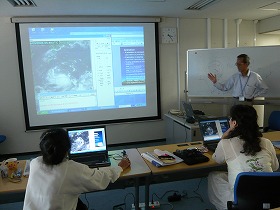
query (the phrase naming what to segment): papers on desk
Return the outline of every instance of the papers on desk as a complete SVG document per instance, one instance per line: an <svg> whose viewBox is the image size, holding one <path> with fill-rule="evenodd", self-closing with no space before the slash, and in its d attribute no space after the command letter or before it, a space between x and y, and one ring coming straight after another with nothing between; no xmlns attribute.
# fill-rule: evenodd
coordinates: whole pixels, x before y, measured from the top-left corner
<svg viewBox="0 0 280 210"><path fill-rule="evenodd" d="M182 159L171 153L165 150L164 151L157 149L155 149L154 152L146 152L141 154L141 156L150 162L157 167L166 166L176 164L184 161Z"/></svg>
<svg viewBox="0 0 280 210"><path fill-rule="evenodd" d="M279 149L280 149L280 141L271 141L274 146L275 147Z"/></svg>
<svg viewBox="0 0 280 210"><path fill-rule="evenodd" d="M24 169L23 176L28 177L29 176L30 168L30 160L26 160L25 168Z"/></svg>

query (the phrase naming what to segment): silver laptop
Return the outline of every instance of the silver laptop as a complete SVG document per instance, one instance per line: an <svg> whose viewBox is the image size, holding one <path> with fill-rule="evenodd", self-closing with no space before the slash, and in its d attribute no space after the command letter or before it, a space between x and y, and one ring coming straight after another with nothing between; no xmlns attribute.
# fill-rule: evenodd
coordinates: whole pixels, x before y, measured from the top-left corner
<svg viewBox="0 0 280 210"><path fill-rule="evenodd" d="M207 119L208 117L204 115L204 112L203 115L201 114L197 114L194 112L202 112L198 110L196 110L194 111L192 107L191 103L188 103L184 101L182 101L183 106L186 114L186 121L189 123L194 123L200 120L201 119Z"/></svg>
<svg viewBox="0 0 280 210"><path fill-rule="evenodd" d="M92 168L97 167L102 167L111 165L108 155L107 143L106 138L106 127L83 127L79 128L73 128L67 129L68 135L70 139L71 144L71 148L69 158L73 160L87 165Z"/></svg>
<svg viewBox="0 0 280 210"><path fill-rule="evenodd" d="M194 114L192 106L190 103L186 103L185 101L182 101L183 109L184 107L186 120L189 123L195 123L197 120L196 116Z"/></svg>
<svg viewBox="0 0 280 210"><path fill-rule="evenodd" d="M219 141L220 141L223 134L224 133L228 130L229 126L229 121L228 117L220 117L218 118L213 118L203 119L199 119L199 121L198 123L200 128L201 134L203 138L203 144L211 151L215 151L216 148Z"/></svg>

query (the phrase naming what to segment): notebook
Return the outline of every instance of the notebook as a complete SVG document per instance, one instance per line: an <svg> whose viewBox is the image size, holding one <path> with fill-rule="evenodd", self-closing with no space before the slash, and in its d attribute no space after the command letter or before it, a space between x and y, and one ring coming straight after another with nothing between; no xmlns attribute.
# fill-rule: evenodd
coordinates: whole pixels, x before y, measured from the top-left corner
<svg viewBox="0 0 280 210"><path fill-rule="evenodd" d="M199 115L194 112L199 112L203 113L201 111L197 110L194 111L191 104L189 103L184 102L186 101L182 101L182 104L184 108L186 117L186 121L189 123L194 123L198 121L198 120L202 118L204 119L206 118L207 120L207 116L204 116L204 113Z"/></svg>
<svg viewBox="0 0 280 210"><path fill-rule="evenodd" d="M218 118L213 118L203 119L199 119L199 121L198 123L200 128L201 134L203 138L203 144L211 151L215 151L216 148L219 141L220 141L223 134L223 133L227 131L229 127L229 119L226 117L220 117Z"/></svg>
<svg viewBox="0 0 280 210"><path fill-rule="evenodd" d="M185 101L182 101L183 106L186 113L186 117L188 118L192 118L195 119L195 117L192 106L190 103L186 103Z"/></svg>
<svg viewBox="0 0 280 210"><path fill-rule="evenodd" d="M80 128L73 128L67 129L68 135L70 139L71 144L71 148L69 156L69 159L85 164L92 168L97 167L102 167L111 165L108 155L107 143L106 138L106 127L84 127Z"/></svg>

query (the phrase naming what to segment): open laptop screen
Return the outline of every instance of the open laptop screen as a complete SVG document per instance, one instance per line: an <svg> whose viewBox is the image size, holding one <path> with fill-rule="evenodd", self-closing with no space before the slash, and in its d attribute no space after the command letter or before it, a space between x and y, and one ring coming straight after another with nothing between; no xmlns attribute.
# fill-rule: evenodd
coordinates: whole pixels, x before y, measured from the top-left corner
<svg viewBox="0 0 280 210"><path fill-rule="evenodd" d="M221 138L223 134L223 133L227 131L229 127L229 119L226 117L223 117L219 118L203 119L199 120L199 125L203 139L204 142L217 141L219 141Z"/></svg>
<svg viewBox="0 0 280 210"><path fill-rule="evenodd" d="M192 106L190 103L186 103L185 101L182 101L182 104L184 108L186 115L187 118L194 118L194 114Z"/></svg>
<svg viewBox="0 0 280 210"><path fill-rule="evenodd" d="M99 153L106 152L107 150L107 145L106 138L105 127L88 127L86 128L80 128L68 129L68 135L70 139L71 145L71 147L70 154L75 155L75 154L92 153Z"/></svg>

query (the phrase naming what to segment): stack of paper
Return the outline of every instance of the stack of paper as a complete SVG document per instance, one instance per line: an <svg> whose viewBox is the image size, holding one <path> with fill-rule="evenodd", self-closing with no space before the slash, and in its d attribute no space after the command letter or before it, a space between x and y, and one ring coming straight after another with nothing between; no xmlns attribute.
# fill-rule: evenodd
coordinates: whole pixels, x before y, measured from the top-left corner
<svg viewBox="0 0 280 210"><path fill-rule="evenodd" d="M279 149L280 149L280 141L271 141L274 146L275 147Z"/></svg>
<svg viewBox="0 0 280 210"><path fill-rule="evenodd" d="M157 149L155 149L154 152L146 152L141 154L141 156L150 162L157 167L165 166L170 165L176 164L184 161L182 159L171 153L165 150L164 151Z"/></svg>

